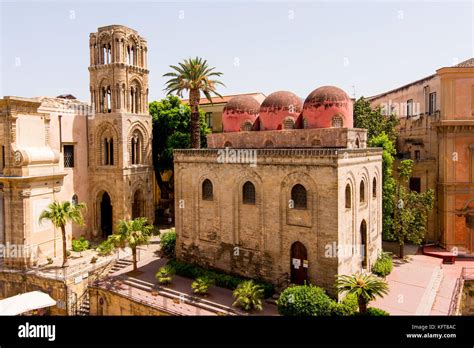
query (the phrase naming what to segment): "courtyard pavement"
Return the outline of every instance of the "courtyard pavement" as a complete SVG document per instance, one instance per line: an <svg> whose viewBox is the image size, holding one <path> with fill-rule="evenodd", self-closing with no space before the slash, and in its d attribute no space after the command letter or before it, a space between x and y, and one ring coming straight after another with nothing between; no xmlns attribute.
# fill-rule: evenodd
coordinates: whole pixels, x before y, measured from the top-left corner
<svg viewBox="0 0 474 348"><path fill-rule="evenodd" d="M231 290L214 286L210 288L209 295L205 297L194 295L191 288L192 279L174 276L171 286L158 287L155 275L159 268L165 265L167 260L159 256L159 240L155 236L151 241L150 245L139 248L138 257L138 273L131 272L133 266L129 263L111 272L108 277L100 281L100 286L163 310L175 315L249 315L232 306L233 299ZM405 249L405 260L394 257L394 267L392 272L386 279L389 285L389 294L372 302L369 306L380 308L388 312L392 315L448 315L450 305L457 280L461 275L463 267L474 268L474 261L457 261L452 265L442 265L442 259L424 255L419 251L418 247L407 245ZM278 315L276 304L264 302L264 310L250 315ZM390 243L384 243L384 249L398 253L398 248Z"/></svg>
<svg viewBox="0 0 474 348"><path fill-rule="evenodd" d="M138 272L132 272L132 265L128 265L114 272L109 273L108 277L99 282L100 287L107 288L112 291L132 298L136 300L145 302L159 309L163 309L175 315L248 315L248 314L232 306L233 299L231 290L214 286L209 289L209 294L205 297L194 295L191 286L193 280L175 275L170 285L157 287L155 275L159 268L165 265L168 260L159 256L159 246L158 238L154 237L148 246L139 247L138 256ZM251 315L278 315L276 305L263 301L263 311L249 314Z"/></svg>
<svg viewBox="0 0 474 348"><path fill-rule="evenodd" d="M454 292L456 281L461 275L463 267L470 268L474 268L474 261L464 261L457 259L455 264L442 264L442 259L428 256L421 254L417 247L407 246L405 249L406 260L402 260L394 256L394 267L392 272L386 279L389 285L389 294L370 303L370 307L377 307L387 311L392 315L448 315L450 305ZM399 249L393 249L393 245L384 243L384 248L397 253Z"/></svg>

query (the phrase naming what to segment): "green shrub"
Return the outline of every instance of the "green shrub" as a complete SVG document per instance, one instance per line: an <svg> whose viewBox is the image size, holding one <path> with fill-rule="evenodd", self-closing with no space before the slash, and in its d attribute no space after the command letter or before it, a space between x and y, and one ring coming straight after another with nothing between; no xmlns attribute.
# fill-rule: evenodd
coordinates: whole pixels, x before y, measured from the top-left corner
<svg viewBox="0 0 474 348"><path fill-rule="evenodd" d="M247 280L239 284L237 288L233 292L233 296L236 301L232 305L242 309L246 311L257 310L261 311L263 309L262 300L264 297L264 291L263 287L255 283L251 280Z"/></svg>
<svg viewBox="0 0 474 348"><path fill-rule="evenodd" d="M89 249L90 248L90 244L88 240L86 240L84 236L82 236L78 239L73 239L72 242L72 250L76 252L81 252Z"/></svg>
<svg viewBox="0 0 474 348"><path fill-rule="evenodd" d="M177 275L179 275L188 278L196 279L200 277L206 277L213 280L216 286L225 288L233 290L237 288L239 284L248 279L241 277L230 275L225 273L212 270L208 270L198 266L177 261L173 259L168 262L168 265L172 266L175 270ZM274 288L273 284L259 280L255 280L255 283L262 287L264 291L264 297L267 298L271 296L274 292Z"/></svg>
<svg viewBox="0 0 474 348"><path fill-rule="evenodd" d="M159 284L164 285L170 284L172 280L173 276L175 272L172 266L167 265L162 267L161 267L155 276Z"/></svg>
<svg viewBox="0 0 474 348"><path fill-rule="evenodd" d="M323 289L312 285L303 285L301 286L292 286L285 289L281 294L277 301L278 311L281 314L287 316L319 316L330 315L334 306L334 301L327 295Z"/></svg>
<svg viewBox="0 0 474 348"><path fill-rule="evenodd" d="M349 316L354 315L359 312L358 311L358 302L357 297L353 294L348 294L344 300L340 302L338 302L334 301L332 305L331 311L331 315L338 316Z"/></svg>
<svg viewBox="0 0 474 348"><path fill-rule="evenodd" d="M192 284L191 286L195 294L202 295L206 295L208 292L209 287L213 285L214 284L214 280L210 278L206 277L198 277Z"/></svg>
<svg viewBox="0 0 474 348"><path fill-rule="evenodd" d="M97 251L100 256L105 256L110 255L115 248L115 246L111 240L109 239L107 239L98 246Z"/></svg>
<svg viewBox="0 0 474 348"><path fill-rule="evenodd" d="M381 309L373 307L369 307L368 309L367 307L367 313L366 311L365 315L372 316L387 316L391 315L387 312Z"/></svg>
<svg viewBox="0 0 474 348"><path fill-rule="evenodd" d="M393 268L393 264L391 254L384 252L382 252L380 256L377 259L372 268L372 273L373 273L382 277L386 277L389 273L390 274Z"/></svg>
<svg viewBox="0 0 474 348"><path fill-rule="evenodd" d="M165 233L161 235L160 240L161 249L164 254L169 257L174 257L175 255L176 237L176 233L175 231L171 231Z"/></svg>

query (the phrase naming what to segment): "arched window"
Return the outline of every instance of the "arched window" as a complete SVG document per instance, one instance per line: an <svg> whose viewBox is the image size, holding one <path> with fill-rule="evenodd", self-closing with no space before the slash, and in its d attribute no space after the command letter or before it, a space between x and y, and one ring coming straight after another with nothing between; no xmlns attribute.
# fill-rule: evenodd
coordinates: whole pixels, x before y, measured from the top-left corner
<svg viewBox="0 0 474 348"><path fill-rule="evenodd" d="M71 202L73 205L77 205L78 203L78 198L77 194L74 194L72 197Z"/></svg>
<svg viewBox="0 0 474 348"><path fill-rule="evenodd" d="M212 201L213 199L213 187L212 183L209 179L205 179L203 183L202 184L202 199Z"/></svg>
<svg viewBox="0 0 474 348"><path fill-rule="evenodd" d="M110 87L110 85L107 89L106 96L106 106L107 104L106 111L109 113L113 112L112 111L112 93Z"/></svg>
<svg viewBox="0 0 474 348"><path fill-rule="evenodd" d="M241 128L242 131L252 131L253 126L251 122L247 120L248 121L243 122Z"/></svg>
<svg viewBox="0 0 474 348"><path fill-rule="evenodd" d="M360 148L360 142L358 137L355 142L355 148Z"/></svg>
<svg viewBox="0 0 474 348"><path fill-rule="evenodd" d="M345 208L351 208L352 197L350 184L347 184L345 190Z"/></svg>
<svg viewBox="0 0 474 348"><path fill-rule="evenodd" d="M136 164L140 164L142 160L143 138L138 130L133 133L131 138L130 143L131 164L136 165Z"/></svg>
<svg viewBox="0 0 474 348"><path fill-rule="evenodd" d="M286 117L283 122L283 129L294 129L295 127L295 122L293 118L291 117Z"/></svg>
<svg viewBox="0 0 474 348"><path fill-rule="evenodd" d="M108 44L104 44L102 48L102 53L103 57L102 62L103 60L103 64L109 64L112 62L111 57L111 46L109 42Z"/></svg>
<svg viewBox="0 0 474 348"><path fill-rule="evenodd" d="M130 90L130 99L129 106L130 112L134 113L135 106L135 102L134 91L133 86Z"/></svg>
<svg viewBox="0 0 474 348"><path fill-rule="evenodd" d="M106 45L103 45L102 51L103 57L103 64L107 64L107 50Z"/></svg>
<svg viewBox="0 0 474 348"><path fill-rule="evenodd" d="M293 202L295 210L296 209L306 209L307 207L307 194L306 190L303 185L299 184L297 184L292 188L291 193L291 198Z"/></svg>
<svg viewBox="0 0 474 348"><path fill-rule="evenodd" d="M113 165L114 163L114 149L113 138L109 138L105 137L103 141L104 141L103 146L104 146L103 157L103 164L106 165Z"/></svg>
<svg viewBox="0 0 474 348"><path fill-rule="evenodd" d="M376 198L377 196L377 181L375 177L373 178L372 189L372 194L373 198Z"/></svg>
<svg viewBox="0 0 474 348"><path fill-rule="evenodd" d="M126 63L127 65L131 65L130 54L130 46L127 46L126 51Z"/></svg>
<svg viewBox="0 0 474 348"><path fill-rule="evenodd" d="M360 183L360 203L366 202L365 201L365 184L363 180Z"/></svg>
<svg viewBox="0 0 474 348"><path fill-rule="evenodd" d="M365 220L364 219L361 223L360 228L361 248L360 253L361 251L362 260L361 264L362 268L366 268L367 266L367 253L368 249L367 240L367 224Z"/></svg>
<svg viewBox="0 0 474 348"><path fill-rule="evenodd" d="M136 51L135 46L132 46L130 52L130 65L136 65Z"/></svg>
<svg viewBox="0 0 474 348"><path fill-rule="evenodd" d="M255 204L256 200L255 187L252 182L247 181L243 186L243 203L246 204Z"/></svg>
<svg viewBox="0 0 474 348"><path fill-rule="evenodd" d="M141 99L142 96L141 91L141 87L140 83L136 80L132 80L134 81L131 84L130 90L129 111L132 113L137 113L135 114L141 113L142 106Z"/></svg>
<svg viewBox="0 0 474 348"><path fill-rule="evenodd" d="M342 128L343 126L343 118L337 115L332 118L332 127L335 128Z"/></svg>

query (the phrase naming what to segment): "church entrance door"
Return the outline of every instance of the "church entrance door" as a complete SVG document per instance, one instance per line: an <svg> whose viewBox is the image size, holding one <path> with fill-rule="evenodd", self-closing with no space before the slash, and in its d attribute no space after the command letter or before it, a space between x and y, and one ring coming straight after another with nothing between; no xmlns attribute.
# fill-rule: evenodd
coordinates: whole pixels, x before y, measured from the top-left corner
<svg viewBox="0 0 474 348"><path fill-rule="evenodd" d="M291 272L291 283L295 284L302 285L307 281L308 275L308 269L309 263L308 265L307 249L302 243L297 241L298 242L293 243L291 247L291 257L290 262L291 262L290 266Z"/></svg>
<svg viewBox="0 0 474 348"><path fill-rule="evenodd" d="M112 234L112 209L111 200L109 194L106 192L104 192L100 204L101 220L100 218L101 225L100 223L103 238L108 238L106 237Z"/></svg>

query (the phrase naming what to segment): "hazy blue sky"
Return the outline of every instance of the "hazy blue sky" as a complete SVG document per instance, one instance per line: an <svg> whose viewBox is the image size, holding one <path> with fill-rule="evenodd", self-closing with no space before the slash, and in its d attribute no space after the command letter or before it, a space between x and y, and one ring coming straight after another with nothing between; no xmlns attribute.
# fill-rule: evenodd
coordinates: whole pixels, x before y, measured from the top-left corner
<svg viewBox="0 0 474 348"><path fill-rule="evenodd" d="M431 74L439 67L449 66L474 56L474 13L472 1L457 2L397 1L339 1L334 3L318 1L232 1L134 2L130 1L72 2L45 1L1 2L1 60L0 95L39 96L54 96L64 93L70 93L83 100L89 101L88 74L89 55L88 38L98 27L113 24L122 24L135 29L149 41L150 100L163 97L163 74L169 70L168 66L190 56L202 56L224 73L222 80L228 87L221 90L222 95L258 91L268 94L277 90L290 90L304 98L316 87L329 84L341 87L351 95L372 95Z"/></svg>

